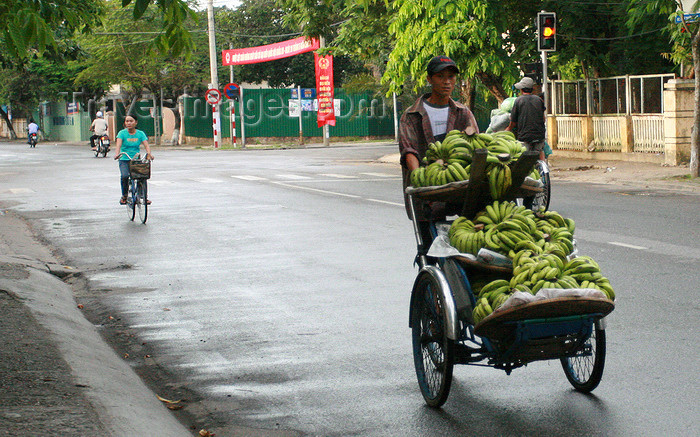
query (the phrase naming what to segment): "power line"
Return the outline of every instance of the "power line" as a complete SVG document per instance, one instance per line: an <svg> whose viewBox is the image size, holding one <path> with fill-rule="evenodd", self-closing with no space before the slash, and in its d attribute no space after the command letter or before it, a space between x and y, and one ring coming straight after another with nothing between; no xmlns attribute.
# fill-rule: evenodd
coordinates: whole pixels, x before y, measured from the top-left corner
<svg viewBox="0 0 700 437"><path fill-rule="evenodd" d="M649 31L626 36L615 37L601 38L597 38L577 37L564 34L559 34L559 36L566 38L578 40L597 41L607 41L629 39L634 38L645 35L658 32L662 30L666 29L666 27L662 27L657 29Z"/></svg>

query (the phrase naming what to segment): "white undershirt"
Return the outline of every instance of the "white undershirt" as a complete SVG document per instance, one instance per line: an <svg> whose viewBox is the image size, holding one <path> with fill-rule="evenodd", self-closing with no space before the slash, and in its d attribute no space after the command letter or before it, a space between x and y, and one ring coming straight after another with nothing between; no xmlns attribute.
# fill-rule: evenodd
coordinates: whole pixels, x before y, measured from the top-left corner
<svg viewBox="0 0 700 437"><path fill-rule="evenodd" d="M433 136L438 136L447 133L447 123L449 111L449 105L440 106L436 106L424 101L424 107L429 117L431 125Z"/></svg>

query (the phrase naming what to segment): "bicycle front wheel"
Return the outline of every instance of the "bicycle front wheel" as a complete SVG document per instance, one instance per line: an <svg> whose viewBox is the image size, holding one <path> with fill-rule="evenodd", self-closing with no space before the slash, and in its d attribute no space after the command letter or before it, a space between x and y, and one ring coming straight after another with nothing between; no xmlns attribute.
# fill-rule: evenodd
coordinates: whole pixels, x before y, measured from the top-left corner
<svg viewBox="0 0 700 437"><path fill-rule="evenodd" d="M584 344L582 348L575 356L571 357L562 358L561 361L566 377L573 387L579 392L588 393L597 387L601 381L604 368L606 352L606 341L605 330L594 327L592 331L591 336Z"/></svg>
<svg viewBox="0 0 700 437"><path fill-rule="evenodd" d="M127 213L129 220L133 221L135 217L135 208L136 198L137 194L136 193L135 184L133 180L129 181L130 188L129 192L127 196L127 204L126 202L127 209Z"/></svg>
<svg viewBox="0 0 700 437"><path fill-rule="evenodd" d="M414 363L419 386L426 403L430 406L436 408L442 406L447 400L451 386L454 363L454 342L447 337L445 306L439 289L440 285L432 275L426 274L419 279L412 301L411 317Z"/></svg>
<svg viewBox="0 0 700 437"><path fill-rule="evenodd" d="M147 219L148 211L146 180L141 178L137 183L137 196L138 200L137 205L139 213L139 217L142 223L145 224Z"/></svg>

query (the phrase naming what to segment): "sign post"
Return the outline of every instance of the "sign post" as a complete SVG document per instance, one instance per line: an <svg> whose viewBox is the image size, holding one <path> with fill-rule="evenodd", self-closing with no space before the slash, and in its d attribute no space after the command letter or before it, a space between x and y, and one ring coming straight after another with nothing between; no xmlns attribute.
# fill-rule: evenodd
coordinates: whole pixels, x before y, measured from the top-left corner
<svg viewBox="0 0 700 437"><path fill-rule="evenodd" d="M230 105L230 117L231 127L232 143L235 148L236 145L236 136L235 113L235 101L239 100L240 92L240 88L238 84L231 82L224 87L224 93L229 100L231 100Z"/></svg>
<svg viewBox="0 0 700 437"><path fill-rule="evenodd" d="M220 125L220 117L218 109L218 105L221 99L221 95L218 89L211 88L206 91L205 98L207 102L212 105L213 130L214 138L214 148L217 149L219 148L219 143L220 133L218 129Z"/></svg>

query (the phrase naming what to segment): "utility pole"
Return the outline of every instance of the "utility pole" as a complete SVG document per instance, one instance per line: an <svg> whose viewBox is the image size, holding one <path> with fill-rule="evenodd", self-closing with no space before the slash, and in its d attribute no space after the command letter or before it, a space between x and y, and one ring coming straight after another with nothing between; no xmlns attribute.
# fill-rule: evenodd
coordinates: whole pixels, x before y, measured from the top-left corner
<svg viewBox="0 0 700 437"><path fill-rule="evenodd" d="M210 88L218 90L219 88L217 67L218 63L218 59L216 50L215 35L215 30L214 11L213 0L208 0L208 5L207 9L208 21L209 51L210 63L211 81ZM215 148L218 148L221 142L221 133L219 103L215 103L212 108L214 139Z"/></svg>

